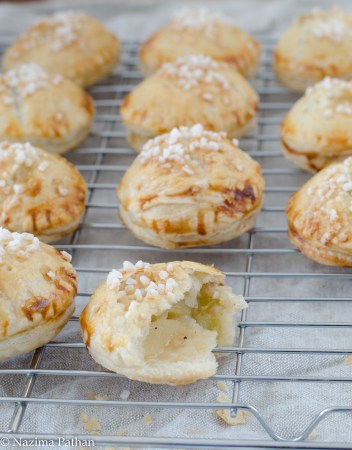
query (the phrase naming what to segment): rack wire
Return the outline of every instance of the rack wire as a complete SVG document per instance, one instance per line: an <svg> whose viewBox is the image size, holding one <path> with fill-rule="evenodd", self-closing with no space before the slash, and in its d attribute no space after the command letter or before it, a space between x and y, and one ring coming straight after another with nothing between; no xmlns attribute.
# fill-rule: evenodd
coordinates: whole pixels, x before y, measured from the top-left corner
<svg viewBox="0 0 352 450"><path fill-rule="evenodd" d="M258 75L252 82L262 99L256 128L240 142L242 148L261 163L267 186L264 206L255 228L237 240L213 247L170 251L150 247L133 238L118 219L115 189L121 176L133 159L134 153L128 147L118 111L122 99L141 79L137 64L137 42L124 42L121 67L101 84L90 88L97 110L93 132L82 147L67 155L85 176L89 189L86 214L79 229L69 238L55 246L71 252L80 280L76 314L58 338L32 354L0 365L1 385L17 385L0 398L0 410L4 411L0 435L25 439L51 439L58 443L60 438L94 439L96 446L128 446L148 448L350 448L352 400L350 395L352 376L350 367L343 364L343 358L352 355L352 322L348 321L352 303L349 292L352 276L349 270L327 268L310 262L292 248L287 238L285 207L288 197L309 177L283 159L279 147L278 127L285 113L296 98L276 83L271 68L272 54L275 38L260 35L263 46L263 59ZM185 258L214 263L226 272L230 283L243 294L249 306L241 315L237 340L234 347L216 349L220 364L219 373L210 379L190 387L182 402L173 390L167 398L149 394L151 387L126 380L123 376L105 371L91 362L79 335L78 316L97 284L104 279L111 267L117 267L124 259L158 261L178 259ZM181 428L173 435L155 433L142 424L136 434L117 435L109 430L93 435L72 419L73 427L64 434L50 429L50 423L60 421L83 408L85 412L109 409L110 415L139 414L143 411L153 411L153 419L157 427L159 415L165 410L175 420L172 411L181 410L193 417L198 414L201 421L217 420L213 414L218 408L230 410L233 417L241 411L250 411L251 417L247 423L208 435L198 432L189 434ZM65 395L65 390L79 379L81 387L94 385L102 388L105 381L112 382L116 392L133 385L143 397L121 400L118 395L111 399L88 400L83 389L75 399ZM228 383L231 388L231 401L221 404L205 395L219 381ZM318 400L326 394L330 390L341 403L325 403ZM63 351L67 354L68 366L56 367L55 362ZM60 397L50 388L53 379L62 386ZM261 397L271 391L272 404L262 402ZM297 345L297 335L306 336L307 345ZM46 415L46 422L41 420L33 427L37 413ZM328 434L323 425L335 416ZM330 316L336 315L342 319L332 321ZM287 411L280 408L280 403L286 403ZM289 404L293 395L295 401L292 409ZM230 369L222 371L223 364Z"/></svg>

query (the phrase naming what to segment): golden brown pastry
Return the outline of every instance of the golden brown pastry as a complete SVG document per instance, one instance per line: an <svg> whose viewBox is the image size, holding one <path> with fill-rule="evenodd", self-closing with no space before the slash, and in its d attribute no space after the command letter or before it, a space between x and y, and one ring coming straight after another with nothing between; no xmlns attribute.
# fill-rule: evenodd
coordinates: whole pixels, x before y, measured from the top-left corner
<svg viewBox="0 0 352 450"><path fill-rule="evenodd" d="M77 291L77 274L70 263L71 257L65 252L61 252L46 244L40 243L38 239L29 233L12 233L0 227L0 278L1 282L0 295L0 360L5 359L31 351L51 341L68 321L75 309L74 299Z"/></svg>
<svg viewBox="0 0 352 450"><path fill-rule="evenodd" d="M63 153L79 145L86 137L90 130L94 114L94 106L92 98L80 88L70 81L65 79L60 75L50 76L35 64L29 64L20 67L16 70L10 71L0 77L0 114L1 118L0 125L0 140L7 140L17 142L29 142L54 153Z"/></svg>
<svg viewBox="0 0 352 450"><path fill-rule="evenodd" d="M348 79L352 79L352 56L351 52L352 42L352 15L338 8L324 11L316 8L309 14L296 18L292 25L284 34L277 45L274 55L274 70L279 81L290 90L297 92L302 92L308 87L328 76Z"/></svg>
<svg viewBox="0 0 352 450"><path fill-rule="evenodd" d="M122 119L127 128L129 142L134 149L139 150L148 139L171 130L175 127L184 126L191 126L201 122L205 128L215 131L226 131L230 137L239 137L253 126L258 104L258 96L248 82L230 66L224 63L219 63L208 57L200 55L193 55L179 58L172 62L164 64L156 73L145 80L134 89L123 101L120 111Z"/></svg>
<svg viewBox="0 0 352 450"><path fill-rule="evenodd" d="M33 233L44 242L51 242L57 240L74 231L78 226L85 209L86 183L76 168L69 162L61 156L47 153L43 150L33 147L28 143L24 144L3 142L0 146L0 225L5 227L12 231Z"/></svg>
<svg viewBox="0 0 352 450"><path fill-rule="evenodd" d="M163 63L171 61L178 57L196 54L201 54L211 57L215 60L232 64L244 77L251 77L255 75L260 56L260 45L253 37L227 18L219 14L212 13L204 9L195 9L193 10L184 10L177 14L171 22L153 35L142 44L139 54L141 70L144 74L149 75L155 72Z"/></svg>
<svg viewBox="0 0 352 450"><path fill-rule="evenodd" d="M262 204L264 184L259 164L238 148L237 141L230 142L224 133L216 133L204 130L199 123L191 128L183 127L149 141L124 175L117 191L120 207L119 211L121 218L128 228L140 239L155 246L172 249L184 247L215 244L232 239L251 229Z"/></svg>
<svg viewBox="0 0 352 450"><path fill-rule="evenodd" d="M52 75L60 74L81 86L88 86L102 79L110 73L119 60L120 44L117 38L98 21L84 13L79 11L67 11L55 13L38 21L23 34L6 50L3 60L3 67L5 71L17 68L25 63L36 63Z"/></svg>
<svg viewBox="0 0 352 450"><path fill-rule="evenodd" d="M309 258L322 264L337 266L352 266L352 156L343 161L333 163L319 172L313 177L297 192L290 198L287 208L287 215L290 240L299 250Z"/></svg>
<svg viewBox="0 0 352 450"><path fill-rule="evenodd" d="M338 79L325 78L324 80L307 89L305 95L295 103L283 121L281 128L281 136L282 148L284 155L302 169L315 172L339 157L352 155L352 81L346 81Z"/></svg>
<svg viewBox="0 0 352 450"><path fill-rule="evenodd" d="M80 318L82 336L93 359L107 369L123 374L132 379L152 383L176 385L187 384L215 375L218 364L212 351L216 346L231 346L234 340L235 330L233 317L236 312L246 307L243 297L234 295L230 287L225 285L225 275L215 268L194 262L178 261L170 263L150 264L138 261L135 265L125 260L122 269L110 272L106 281L94 293Z"/></svg>

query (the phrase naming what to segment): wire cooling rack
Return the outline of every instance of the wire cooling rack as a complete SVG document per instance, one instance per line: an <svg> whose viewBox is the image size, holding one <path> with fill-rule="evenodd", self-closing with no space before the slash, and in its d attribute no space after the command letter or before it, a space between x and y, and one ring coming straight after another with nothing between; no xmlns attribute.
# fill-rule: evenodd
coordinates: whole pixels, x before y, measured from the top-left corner
<svg viewBox="0 0 352 450"><path fill-rule="evenodd" d="M352 352L352 332L350 288L352 276L349 270L327 268L310 262L291 247L287 237L285 206L288 196L310 177L285 161L280 154L278 128L285 113L296 98L275 82L271 67L274 38L260 35L263 46L262 65L253 83L261 98L257 127L240 142L242 148L261 163L266 181L265 203L255 229L238 239L215 247L190 249L171 252L150 247L135 239L118 220L115 187L135 155L128 147L118 111L122 99L141 79L137 64L137 42L124 42L121 65L111 77L89 90L94 97L97 111L93 132L84 145L67 156L85 176L89 189L86 214L80 227L70 238L60 242L57 248L71 252L80 279L76 314L56 340L31 354L1 363L0 368L1 392L6 392L0 399L1 435L6 437L54 439L56 443L62 438L94 439L96 446L126 446L151 448L351 448L352 368L343 362ZM164 388L130 381L121 376L107 372L91 360L80 338L78 316L96 286L105 279L109 270L120 265L124 259L155 262L179 259L190 259L213 264L225 271L236 292L243 294L249 305L240 318L238 339L233 347L215 349L220 362L218 375L186 388ZM252 414L244 424L232 427L222 424L213 412L220 408L229 409L233 416L247 410ZM80 411L105 417L92 433L79 418ZM228 384L231 401L221 405L216 400L216 384L219 380ZM141 415L141 424L118 432L115 421L132 421ZM90 399L87 395L89 388L104 394L109 389L109 398ZM118 395L126 387L132 394L124 401ZM203 422L203 430L185 429L184 421L194 428ZM147 412L152 419L151 425L142 420ZM178 424L179 410L183 415L183 422Z"/></svg>

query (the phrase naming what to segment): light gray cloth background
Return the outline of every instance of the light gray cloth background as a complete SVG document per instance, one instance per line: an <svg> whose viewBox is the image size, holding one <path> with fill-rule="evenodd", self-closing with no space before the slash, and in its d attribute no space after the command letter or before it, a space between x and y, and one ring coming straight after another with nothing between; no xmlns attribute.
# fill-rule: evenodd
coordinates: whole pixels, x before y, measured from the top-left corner
<svg viewBox="0 0 352 450"><path fill-rule="evenodd" d="M81 416L83 411L89 418L99 421L99 433L116 436L118 432L131 436L146 436L227 439L270 439L254 417L249 417L245 425L230 427L221 422L211 410L178 409L41 406L30 405L27 409L20 432L89 434ZM332 406L350 406L352 401L351 383L248 382L241 382L240 403L254 405L275 431L290 439L297 436L322 409ZM145 38L171 15L173 11L196 2L114 1L106 2L54 1L37 5L0 5L0 36L7 42L18 32L22 31L41 14L65 7L84 9L102 20L124 40ZM214 380L203 381L187 387L171 387L153 386L124 379L38 376L32 396L47 398L88 399L93 393L118 401L124 389L131 391L130 401L215 402L219 391ZM311 262L298 253L253 256L252 272L259 274L266 272L305 273L305 278L256 276L251 280L249 296L255 297L330 298L351 296L351 280L346 278L331 278L311 277L306 274L336 273L350 273L349 270L327 268ZM91 293L106 277L106 273L94 273L94 268L118 268L124 259L154 262L185 258L214 264L222 270L245 272L247 260L245 255L218 253L205 254L184 252L146 251L94 251L76 250L73 261L76 267L92 268L93 273L79 272L79 293ZM250 31L277 37L295 15L317 6L326 7L336 3L328 1L239 0L233 1L202 2L232 18ZM242 375L261 375L351 377L352 367L343 363L344 356L315 355L245 354L243 361ZM253 327L246 331L244 346L267 348L319 348L352 349L352 328L269 328ZM324 303L298 301L287 303L252 303L248 311L247 321L310 322L350 322L352 304L335 301ZM83 349L46 348L40 369L101 370ZM330 416L319 425L313 438L318 441L335 441L352 442L352 415L344 413ZM76 243L143 245L126 230L93 230L84 227ZM257 233L254 238L254 248L291 248L286 233ZM284 175L265 175L267 187L299 187L309 176L303 172ZM1 376L0 396L22 396L25 378L20 376ZM85 223L117 223L117 211L113 209L89 209ZM271 213L263 211L256 226L286 227L284 212ZM257 146L255 139L241 142L243 150L260 150L279 151L279 140L266 141ZM77 322L70 322L58 337L57 341L82 342ZM260 157L263 170L294 167L280 157ZM290 193L267 192L265 207L285 206ZM28 368L33 355L25 355L0 364L0 368ZM235 357L230 355L219 359L219 375L234 375ZM95 190L90 201L116 204L114 190ZM0 430L7 430L13 411L13 404L0 404ZM130 164L134 157L131 152L125 155L104 155L102 164ZM95 164L95 157L75 151L67 156L76 164ZM100 172L95 183L118 183L122 172ZM226 249L247 248L248 234L238 239L215 247ZM276 96L265 95L261 101L294 101L296 97L284 93ZM243 293L244 277L234 276L228 279L236 292ZM94 130L123 130L120 124L105 124L97 119ZM92 148L102 145L102 140L93 133L81 148ZM116 138L103 143L108 148L126 147L124 140ZM260 134L278 135L278 125L265 125ZM88 297L81 294L77 300L77 316L83 308ZM267 112L261 116L283 118L285 111ZM269 53L264 55L266 63L262 73L270 72ZM352 10L351 1L340 1L338 5ZM97 114L117 112L112 109L99 109ZM256 79L253 84L259 88L264 82ZM145 423L145 415L151 415L152 423ZM265 86L278 86L270 80ZM229 394L233 385L228 382Z"/></svg>

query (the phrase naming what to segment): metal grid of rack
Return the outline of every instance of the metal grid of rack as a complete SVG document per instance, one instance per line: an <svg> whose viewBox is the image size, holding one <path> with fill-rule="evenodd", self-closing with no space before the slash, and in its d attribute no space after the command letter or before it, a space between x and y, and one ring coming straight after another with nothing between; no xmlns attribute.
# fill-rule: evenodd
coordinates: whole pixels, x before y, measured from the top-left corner
<svg viewBox="0 0 352 450"><path fill-rule="evenodd" d="M50 427L38 425L35 430L30 427L37 408L41 408L48 421L59 421L74 408L82 408L86 411L108 408L112 416L118 411L153 411L155 423L161 411L187 410L199 412L204 421L218 408L228 408L234 416L242 410L248 410L261 433L240 434L248 426L227 427L226 432L213 436L186 433L181 430L175 435L153 435L152 431L122 435L103 431L93 436L96 446L128 446L148 448L349 448L348 439L319 437L313 440L315 431L331 416L338 415L341 427L348 427L352 409L350 397L342 404L315 405L309 417L289 409L286 416L268 412L258 398L271 388L274 405L277 385L287 394L286 386L302 386L302 411L306 408L310 389L313 397L320 389L343 386L351 390L352 376L349 366L340 364L343 370L314 374L299 369L311 361L318 366L342 359L352 353L351 337L352 321L346 321L352 302L347 290L352 278L350 271L331 269L311 263L290 246L286 234L285 205L288 198L308 177L283 159L279 147L278 125L296 97L275 83L271 68L274 38L260 35L263 46L263 59L258 75L252 82L262 98L257 127L241 141L241 147L261 163L267 184L264 208L254 229L237 240L214 247L182 250L171 252L147 246L133 238L117 218L116 185L135 155L124 140L124 130L118 114L118 108L123 98L141 78L137 65L137 42L124 42L122 64L111 77L90 90L95 99L97 111L93 132L83 146L67 155L85 176L89 187L86 213L80 228L68 239L58 244L57 248L71 252L80 280L76 314L67 326L69 331L23 360L0 364L0 379L10 384L15 380L16 388L0 399L0 410L6 406L11 412L7 424L0 434L10 437L59 439L63 434L50 431ZM149 388L139 382L141 390L145 389L145 398L123 400L119 398L91 400L83 395L72 399L64 395L65 384L80 379L83 386L102 385L105 380L113 380L117 389L127 381L124 377L107 372L92 363L79 336L78 315L98 282L102 281L111 267L117 267L124 259L158 261L179 258L213 262L221 269L225 269L230 283L242 292L249 305L240 318L239 334L234 347L214 350L221 357L219 373L207 383L227 382L231 388L231 402L222 405L201 395L192 396L192 386L184 401L176 401L171 394L165 399L147 395ZM92 435L75 424L64 436L91 439ZM63 396L51 395L52 391L45 388L53 378L62 385ZM56 355L64 351L71 363L64 367L55 366ZM341 321L329 321L331 307L341 311ZM297 346L295 337L307 333L307 346ZM304 310L312 310L315 320L305 321ZM280 346L280 335L285 335L290 345ZM221 371L221 358L230 363L227 370ZM256 340L256 330L261 330L261 341ZM285 370L291 361L296 370ZM320 344L327 336L331 345ZM263 338L263 330L268 332L268 339ZM259 360L262 371L253 363Z"/></svg>

